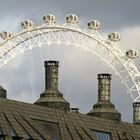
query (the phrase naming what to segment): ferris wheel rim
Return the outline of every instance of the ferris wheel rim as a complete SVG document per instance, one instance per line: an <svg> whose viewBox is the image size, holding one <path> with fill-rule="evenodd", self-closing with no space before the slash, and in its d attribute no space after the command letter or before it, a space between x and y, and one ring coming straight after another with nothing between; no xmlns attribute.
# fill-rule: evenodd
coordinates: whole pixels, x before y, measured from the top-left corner
<svg viewBox="0 0 140 140"><path fill-rule="evenodd" d="M41 26L34 28L30 30L26 30L17 34L6 40L1 44L0 45L3 46L6 42L15 38L19 36L24 34L31 33L31 32L41 30L48 29L53 30L51 29L56 29L56 32L63 31L67 31L76 32L80 34L84 35L92 39L97 42L103 46L107 48L109 46L110 46L109 44L105 44L104 40L102 40L99 38L93 35L88 34L88 33L78 29L74 28L65 27L61 26L52 26L40 27ZM125 68L127 71L131 78L131 79L135 85L137 89L138 92L139 90L139 88L135 82L133 78L130 74L126 66L126 65L123 64L119 58L115 55L113 51L108 48L111 53L115 56L116 56L116 57ZM134 99L132 95L130 94L133 100L136 101L138 100L136 99ZM123 52L122 54L121 50L119 50L121 55L123 55ZM134 63L132 59L131 61L133 63ZM112 47L114 45L112 44L111 44ZM17 44L17 47L19 44L21 43ZM139 95L140 97L140 93L138 93ZM129 58L128 61L130 61ZM50 32L45 32L48 33Z"/></svg>

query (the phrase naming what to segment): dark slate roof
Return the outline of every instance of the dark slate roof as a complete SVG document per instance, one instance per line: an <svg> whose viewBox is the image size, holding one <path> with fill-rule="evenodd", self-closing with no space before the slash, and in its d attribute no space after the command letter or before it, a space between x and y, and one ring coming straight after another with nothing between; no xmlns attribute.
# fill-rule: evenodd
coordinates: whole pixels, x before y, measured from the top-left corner
<svg viewBox="0 0 140 140"><path fill-rule="evenodd" d="M128 123L110 120L95 117L86 115L84 114L67 111L56 109L49 108L33 104L26 103L5 99L1 98L0 101L0 137L13 138L33 139L44 140L42 139L51 140L98 140L96 133L97 132L105 133L109 134L112 138L114 140L139 140L140 138L140 126Z"/></svg>

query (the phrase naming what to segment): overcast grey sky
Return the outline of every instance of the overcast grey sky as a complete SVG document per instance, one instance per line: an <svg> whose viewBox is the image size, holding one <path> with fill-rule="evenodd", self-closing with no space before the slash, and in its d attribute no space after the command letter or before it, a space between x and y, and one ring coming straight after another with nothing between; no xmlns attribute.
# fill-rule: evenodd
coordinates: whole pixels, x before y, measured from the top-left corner
<svg viewBox="0 0 140 140"><path fill-rule="evenodd" d="M71 102L71 107L79 107L82 112L87 113L91 109L93 104L97 102L97 74L103 72L112 72L112 92L111 90L112 102L115 104L117 109L122 113L122 117L124 121L132 121L132 100L130 96L126 92L126 88L121 84L121 80L116 76L110 68L109 68L101 61L95 56L93 56L87 52L82 51L71 47L60 47L54 46L54 48L48 48L47 46L42 48L36 48L32 51L29 51L22 55L9 62L7 65L0 69L0 84L4 86L7 89L9 98L28 102L33 102L39 98L39 94L44 91L44 72L43 61L50 59L56 59L60 61L60 73L59 71L60 82L59 87L62 92L67 100ZM65 22L65 16L70 13L73 13L79 16L81 26L86 28L87 21L92 19L96 19L100 21L102 25L101 34L106 34L107 37L108 32L117 31L122 35L122 40L120 44L120 48L124 51L130 48L134 48L140 50L140 20L139 16L140 10L140 0L71 0L4 0L0 0L0 31L9 30L15 33L21 31L20 22L26 19L30 19L37 25L43 24L42 17L44 14L51 13L57 16L57 22L61 24ZM139 69L140 67L140 61L138 59L136 62Z"/></svg>

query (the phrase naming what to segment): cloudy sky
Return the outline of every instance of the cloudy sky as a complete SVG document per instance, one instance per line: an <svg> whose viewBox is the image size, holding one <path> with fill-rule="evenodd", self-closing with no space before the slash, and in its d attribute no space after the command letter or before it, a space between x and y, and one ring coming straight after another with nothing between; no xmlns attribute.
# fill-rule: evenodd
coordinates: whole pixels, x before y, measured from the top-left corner
<svg viewBox="0 0 140 140"><path fill-rule="evenodd" d="M0 84L7 89L8 94L8 98L21 101L33 103L38 99L40 94L44 89L44 70L43 61L51 59L56 59L60 61L59 74L59 88L64 95L65 98L71 103L71 107L79 107L81 112L86 113L91 110L93 104L95 104L97 100L97 73L107 72L105 73L112 72L112 87L111 93L112 101L116 106L116 107L122 114L122 120L132 122L132 100L129 94L126 93L126 88L121 83L121 81L109 67L105 64L99 60L97 56L92 56L89 52L82 51L72 47L60 46L48 47L46 46L41 48L35 48L31 51L26 52L24 55L17 56L16 58L0 69ZM43 24L42 17L45 14L51 13L55 15L58 23L63 24L65 21L65 16L70 13L73 13L79 16L80 22L80 26L86 28L86 22L92 19L96 19L100 21L102 25L101 35L106 35L106 39L108 33L116 31L120 33L122 37L122 40L120 44L120 48L124 51L131 48L136 48L140 53L140 19L139 15L140 11L140 0L71 0L4 0L0 0L0 31L8 30L14 33L20 32L22 30L20 24L23 20L28 19L32 20L36 26ZM136 60L137 67L140 69L140 61Z"/></svg>

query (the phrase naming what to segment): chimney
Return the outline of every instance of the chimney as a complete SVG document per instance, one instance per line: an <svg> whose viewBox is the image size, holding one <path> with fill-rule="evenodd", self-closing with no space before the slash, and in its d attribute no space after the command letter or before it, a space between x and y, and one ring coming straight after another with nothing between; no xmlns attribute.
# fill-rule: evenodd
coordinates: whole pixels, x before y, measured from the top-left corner
<svg viewBox="0 0 140 140"><path fill-rule="evenodd" d="M46 61L44 62L45 70L45 89L52 89L57 90L58 88L58 72L59 62L57 61Z"/></svg>
<svg viewBox="0 0 140 140"><path fill-rule="evenodd" d="M0 98L5 98L6 100L7 96L7 92L1 85L0 88Z"/></svg>
<svg viewBox="0 0 140 140"><path fill-rule="evenodd" d="M111 79L111 74L98 74L98 102L103 101L110 102L110 93Z"/></svg>
<svg viewBox="0 0 140 140"><path fill-rule="evenodd" d="M46 61L44 62L45 70L45 91L40 95L40 99L37 100L34 104L40 105L52 108L59 109L70 110L70 104L63 98L63 94L58 90L58 72L59 62L57 61Z"/></svg>
<svg viewBox="0 0 140 140"><path fill-rule="evenodd" d="M140 102L134 102L133 105L133 123L136 124L140 125Z"/></svg>
<svg viewBox="0 0 140 140"><path fill-rule="evenodd" d="M87 115L96 116L94 117L99 117L107 119L115 120L120 121L121 119L121 114L116 110L114 105L110 102L110 93L111 89L110 91L111 81L111 74L108 74L104 73L102 74L98 74L98 101L94 106L93 104L93 109L88 113L87 114Z"/></svg>
<svg viewBox="0 0 140 140"><path fill-rule="evenodd" d="M59 62L57 61L46 61L44 62L45 72L45 91L49 90L51 92L55 93L59 93L58 88L58 72ZM46 93L44 93L42 94L40 95L42 96L46 96L44 95Z"/></svg>

